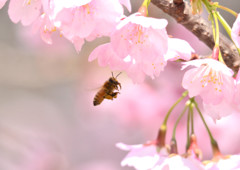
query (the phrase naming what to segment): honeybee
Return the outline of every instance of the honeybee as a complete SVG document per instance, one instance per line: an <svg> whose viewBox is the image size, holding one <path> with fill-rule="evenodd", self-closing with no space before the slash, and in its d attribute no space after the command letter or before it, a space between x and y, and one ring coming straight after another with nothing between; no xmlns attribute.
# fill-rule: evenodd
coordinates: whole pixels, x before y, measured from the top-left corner
<svg viewBox="0 0 240 170"><path fill-rule="evenodd" d="M121 74L121 72L115 77L114 77L112 72L112 77L111 77L108 79L97 93L94 98L93 103L94 106L101 104L104 99L114 100L113 99L118 97L116 96L120 93L119 91L121 88L121 84L117 81L117 77ZM114 90L117 90L117 92L114 92Z"/></svg>

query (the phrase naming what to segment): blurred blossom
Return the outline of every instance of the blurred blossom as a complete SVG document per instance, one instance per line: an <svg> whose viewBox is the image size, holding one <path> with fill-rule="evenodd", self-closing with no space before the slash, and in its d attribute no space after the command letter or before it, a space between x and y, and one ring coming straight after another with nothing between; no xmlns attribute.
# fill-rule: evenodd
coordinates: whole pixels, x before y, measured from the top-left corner
<svg viewBox="0 0 240 170"><path fill-rule="evenodd" d="M54 143L50 141L45 137L38 135L33 134L34 132L29 131L24 131L24 129L18 130L15 128L11 128L1 125L0 130L0 139L1 137L0 146L1 156L0 165L0 169L9 170L13 170L17 169L22 170L68 170L68 163L66 158L61 152L60 148Z"/></svg>
<svg viewBox="0 0 240 170"><path fill-rule="evenodd" d="M185 170L203 170L205 169L202 163L198 160L192 157L191 156L186 158L179 155L175 155L171 154L173 155L167 156L169 157L163 160L164 161L159 161L153 169L154 170L161 170L165 169L170 170L174 170L178 169Z"/></svg>
<svg viewBox="0 0 240 170"><path fill-rule="evenodd" d="M168 154L168 150L166 147L160 148L158 148L154 141L150 141L152 142L147 142L146 144L132 145L126 145L122 143L117 143L116 146L120 149L125 150L130 152L126 156L121 163L122 166L129 166L133 167L138 170L145 170L152 169L157 163L158 162L163 162L166 158Z"/></svg>
<svg viewBox="0 0 240 170"><path fill-rule="evenodd" d="M240 155L229 155L227 156L223 156L217 160L206 161L206 169L209 170L239 170L240 168Z"/></svg>
<svg viewBox="0 0 240 170"><path fill-rule="evenodd" d="M238 48L240 48L240 15L238 14L237 18L234 23L232 29L231 35L232 39Z"/></svg>
<svg viewBox="0 0 240 170"><path fill-rule="evenodd" d="M73 169L74 170L122 170L122 168L118 165L114 165L113 163L106 161L91 161L93 162L89 162L82 165L78 167Z"/></svg>

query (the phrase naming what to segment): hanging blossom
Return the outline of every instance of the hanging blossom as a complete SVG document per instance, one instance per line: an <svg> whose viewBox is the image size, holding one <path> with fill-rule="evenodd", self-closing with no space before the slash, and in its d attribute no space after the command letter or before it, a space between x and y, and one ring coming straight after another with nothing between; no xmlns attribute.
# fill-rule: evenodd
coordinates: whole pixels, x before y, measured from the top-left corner
<svg viewBox="0 0 240 170"><path fill-rule="evenodd" d="M235 104L237 103L228 101L225 99L224 98L221 102L215 105L213 104L207 104L203 102L203 106L204 112L210 116L216 124L216 121L222 119L220 118L225 117L233 113L240 112L238 107L240 106Z"/></svg>
<svg viewBox="0 0 240 170"><path fill-rule="evenodd" d="M100 60L99 62L101 66L105 66L109 65L111 69L116 70L120 68L125 70L130 78L132 78L134 82L142 82L147 75L153 78L159 75L164 68L166 64L166 60L163 56L167 53L168 45L168 36L166 30L167 20L163 19L156 19L148 17L141 16L140 13L135 13L121 20L115 31L111 36L111 42L97 47L91 54L89 57L89 61L92 61L97 58ZM113 55L103 55L103 51L112 51L110 52L105 52L104 54L108 53Z"/></svg>
<svg viewBox="0 0 240 170"><path fill-rule="evenodd" d="M118 22L123 15L123 8L119 0L88 0L80 1L70 0L72 1L66 0L50 0L50 7L51 11L50 18L53 18L54 22L58 27L61 31L62 35L68 39L74 44L77 51L80 51L85 39L86 40L91 41L98 37L103 36L107 36L111 34L115 28ZM130 9L130 0L122 0L120 1Z"/></svg>
<svg viewBox="0 0 240 170"><path fill-rule="evenodd" d="M225 156L221 156L221 158L215 159L214 161L214 159L210 161L207 161L203 162L207 165L205 165L205 169L210 170L236 170L240 169L240 156L239 154L237 155L231 155Z"/></svg>
<svg viewBox="0 0 240 170"><path fill-rule="evenodd" d="M186 158L182 156L174 154L172 154L168 156L169 157L163 160L163 161L161 160L156 164L154 168L151 169L154 170L164 170L162 169L174 170L178 169L185 170L205 170L204 165L198 160L190 156L191 157L186 157Z"/></svg>
<svg viewBox="0 0 240 170"><path fill-rule="evenodd" d="M160 161L162 161L167 158L168 153L169 155L167 147L162 147L160 150L158 146L157 148L156 142L152 141L145 144L133 145L126 145L122 143L117 143L116 146L121 149L124 150L129 151L129 152L126 157L125 157L121 163L122 166L128 166L133 167L138 170L146 170L151 169Z"/></svg>
<svg viewBox="0 0 240 170"><path fill-rule="evenodd" d="M188 148L186 153L182 155L175 154L171 154L167 156L167 158L163 160L159 160L159 161L152 170L161 170L165 169L172 170L178 169L185 170L203 170L205 169L204 166L200 160L202 156L202 153L198 146L196 137L193 133L190 137L190 144Z"/></svg>
<svg viewBox="0 0 240 170"><path fill-rule="evenodd" d="M183 69L189 66L193 66L197 67L189 70L184 75L182 83L183 87L189 91L189 97L199 96L198 95L202 98L204 107L206 112L212 117L214 121L222 117L232 113L230 111L234 110L235 106L232 104L235 91L235 88L233 76L233 71L224 64L216 60L212 59L199 59L191 61L184 63Z"/></svg>
<svg viewBox="0 0 240 170"><path fill-rule="evenodd" d="M188 61L190 62L185 62L183 67L181 68L184 69L189 66L194 66L197 68L193 68L187 71L184 76L183 79L182 83L183 87L189 91L189 96L192 97L199 95L200 95L203 100L204 103L211 104L216 104L220 103L224 98L228 101L232 101L234 92L234 86L233 71L224 64L216 60L212 59L196 59L198 60Z"/></svg>
<svg viewBox="0 0 240 170"><path fill-rule="evenodd" d="M231 35L232 39L238 48L240 48L240 15L238 14L237 18L233 25Z"/></svg>

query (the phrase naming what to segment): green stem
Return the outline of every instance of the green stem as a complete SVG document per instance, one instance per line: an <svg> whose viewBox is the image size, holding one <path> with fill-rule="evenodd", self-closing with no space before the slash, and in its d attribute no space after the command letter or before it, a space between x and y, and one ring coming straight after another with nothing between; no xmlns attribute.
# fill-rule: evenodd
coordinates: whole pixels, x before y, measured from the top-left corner
<svg viewBox="0 0 240 170"><path fill-rule="evenodd" d="M231 28L225 20L218 11L217 13L216 11L216 15L218 19L226 31L229 36L230 38L231 36Z"/></svg>
<svg viewBox="0 0 240 170"><path fill-rule="evenodd" d="M220 151L217 143L215 139L214 139L210 130L201 112L196 101L193 99L193 101L198 112L202 120L207 131L210 138L211 143L213 151L213 155L216 156L220 154Z"/></svg>
<svg viewBox="0 0 240 170"><path fill-rule="evenodd" d="M144 6L148 8L149 4L150 4L151 0L144 0L144 3L143 1L142 6Z"/></svg>
<svg viewBox="0 0 240 170"><path fill-rule="evenodd" d="M194 117L193 113L194 103L191 103L190 107L191 121L191 134L194 134ZM193 101L192 100L192 102L193 102Z"/></svg>
<svg viewBox="0 0 240 170"><path fill-rule="evenodd" d="M167 114L164 119L163 124L164 125L166 126L168 119L170 115L173 110L177 105L178 104L188 95L188 91L184 91L186 92L183 92L181 97L175 102L169 110Z"/></svg>
<svg viewBox="0 0 240 170"><path fill-rule="evenodd" d="M216 11L212 11L213 16L215 24L215 34L216 32L215 36L216 36L215 42L215 46L219 46L219 28L218 19L216 14L217 12Z"/></svg>
<svg viewBox="0 0 240 170"><path fill-rule="evenodd" d="M219 8L228 12L236 17L237 17L238 13L237 13L231 9L228 8L224 6L217 4L213 4L218 8Z"/></svg>
<svg viewBox="0 0 240 170"><path fill-rule="evenodd" d="M187 138L186 151L187 151L190 145L190 122L191 112L189 108L188 112L187 123Z"/></svg>
<svg viewBox="0 0 240 170"><path fill-rule="evenodd" d="M191 103L189 100L186 102L186 107L185 105L184 109L178 118L174 126L173 132L172 135L172 140L175 141L177 140L175 139L176 133L176 129L178 124L182 117L185 113Z"/></svg>

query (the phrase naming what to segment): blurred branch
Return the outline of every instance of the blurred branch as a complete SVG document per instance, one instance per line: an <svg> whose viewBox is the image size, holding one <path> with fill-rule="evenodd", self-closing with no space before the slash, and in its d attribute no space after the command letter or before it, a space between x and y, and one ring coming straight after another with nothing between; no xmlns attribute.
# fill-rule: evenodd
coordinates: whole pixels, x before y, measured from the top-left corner
<svg viewBox="0 0 240 170"><path fill-rule="evenodd" d="M202 41L210 48L213 49L214 45L215 45L211 26L208 22L199 15L193 15L191 9L191 8L188 3L189 2L183 1L183 3L177 4L169 0L151 0L151 2L166 13L174 18L178 23L182 25L190 31ZM240 57L236 48L234 44L227 37L222 34L220 34L220 47L222 54L224 60L228 67L232 68L235 72L237 72L240 66Z"/></svg>

